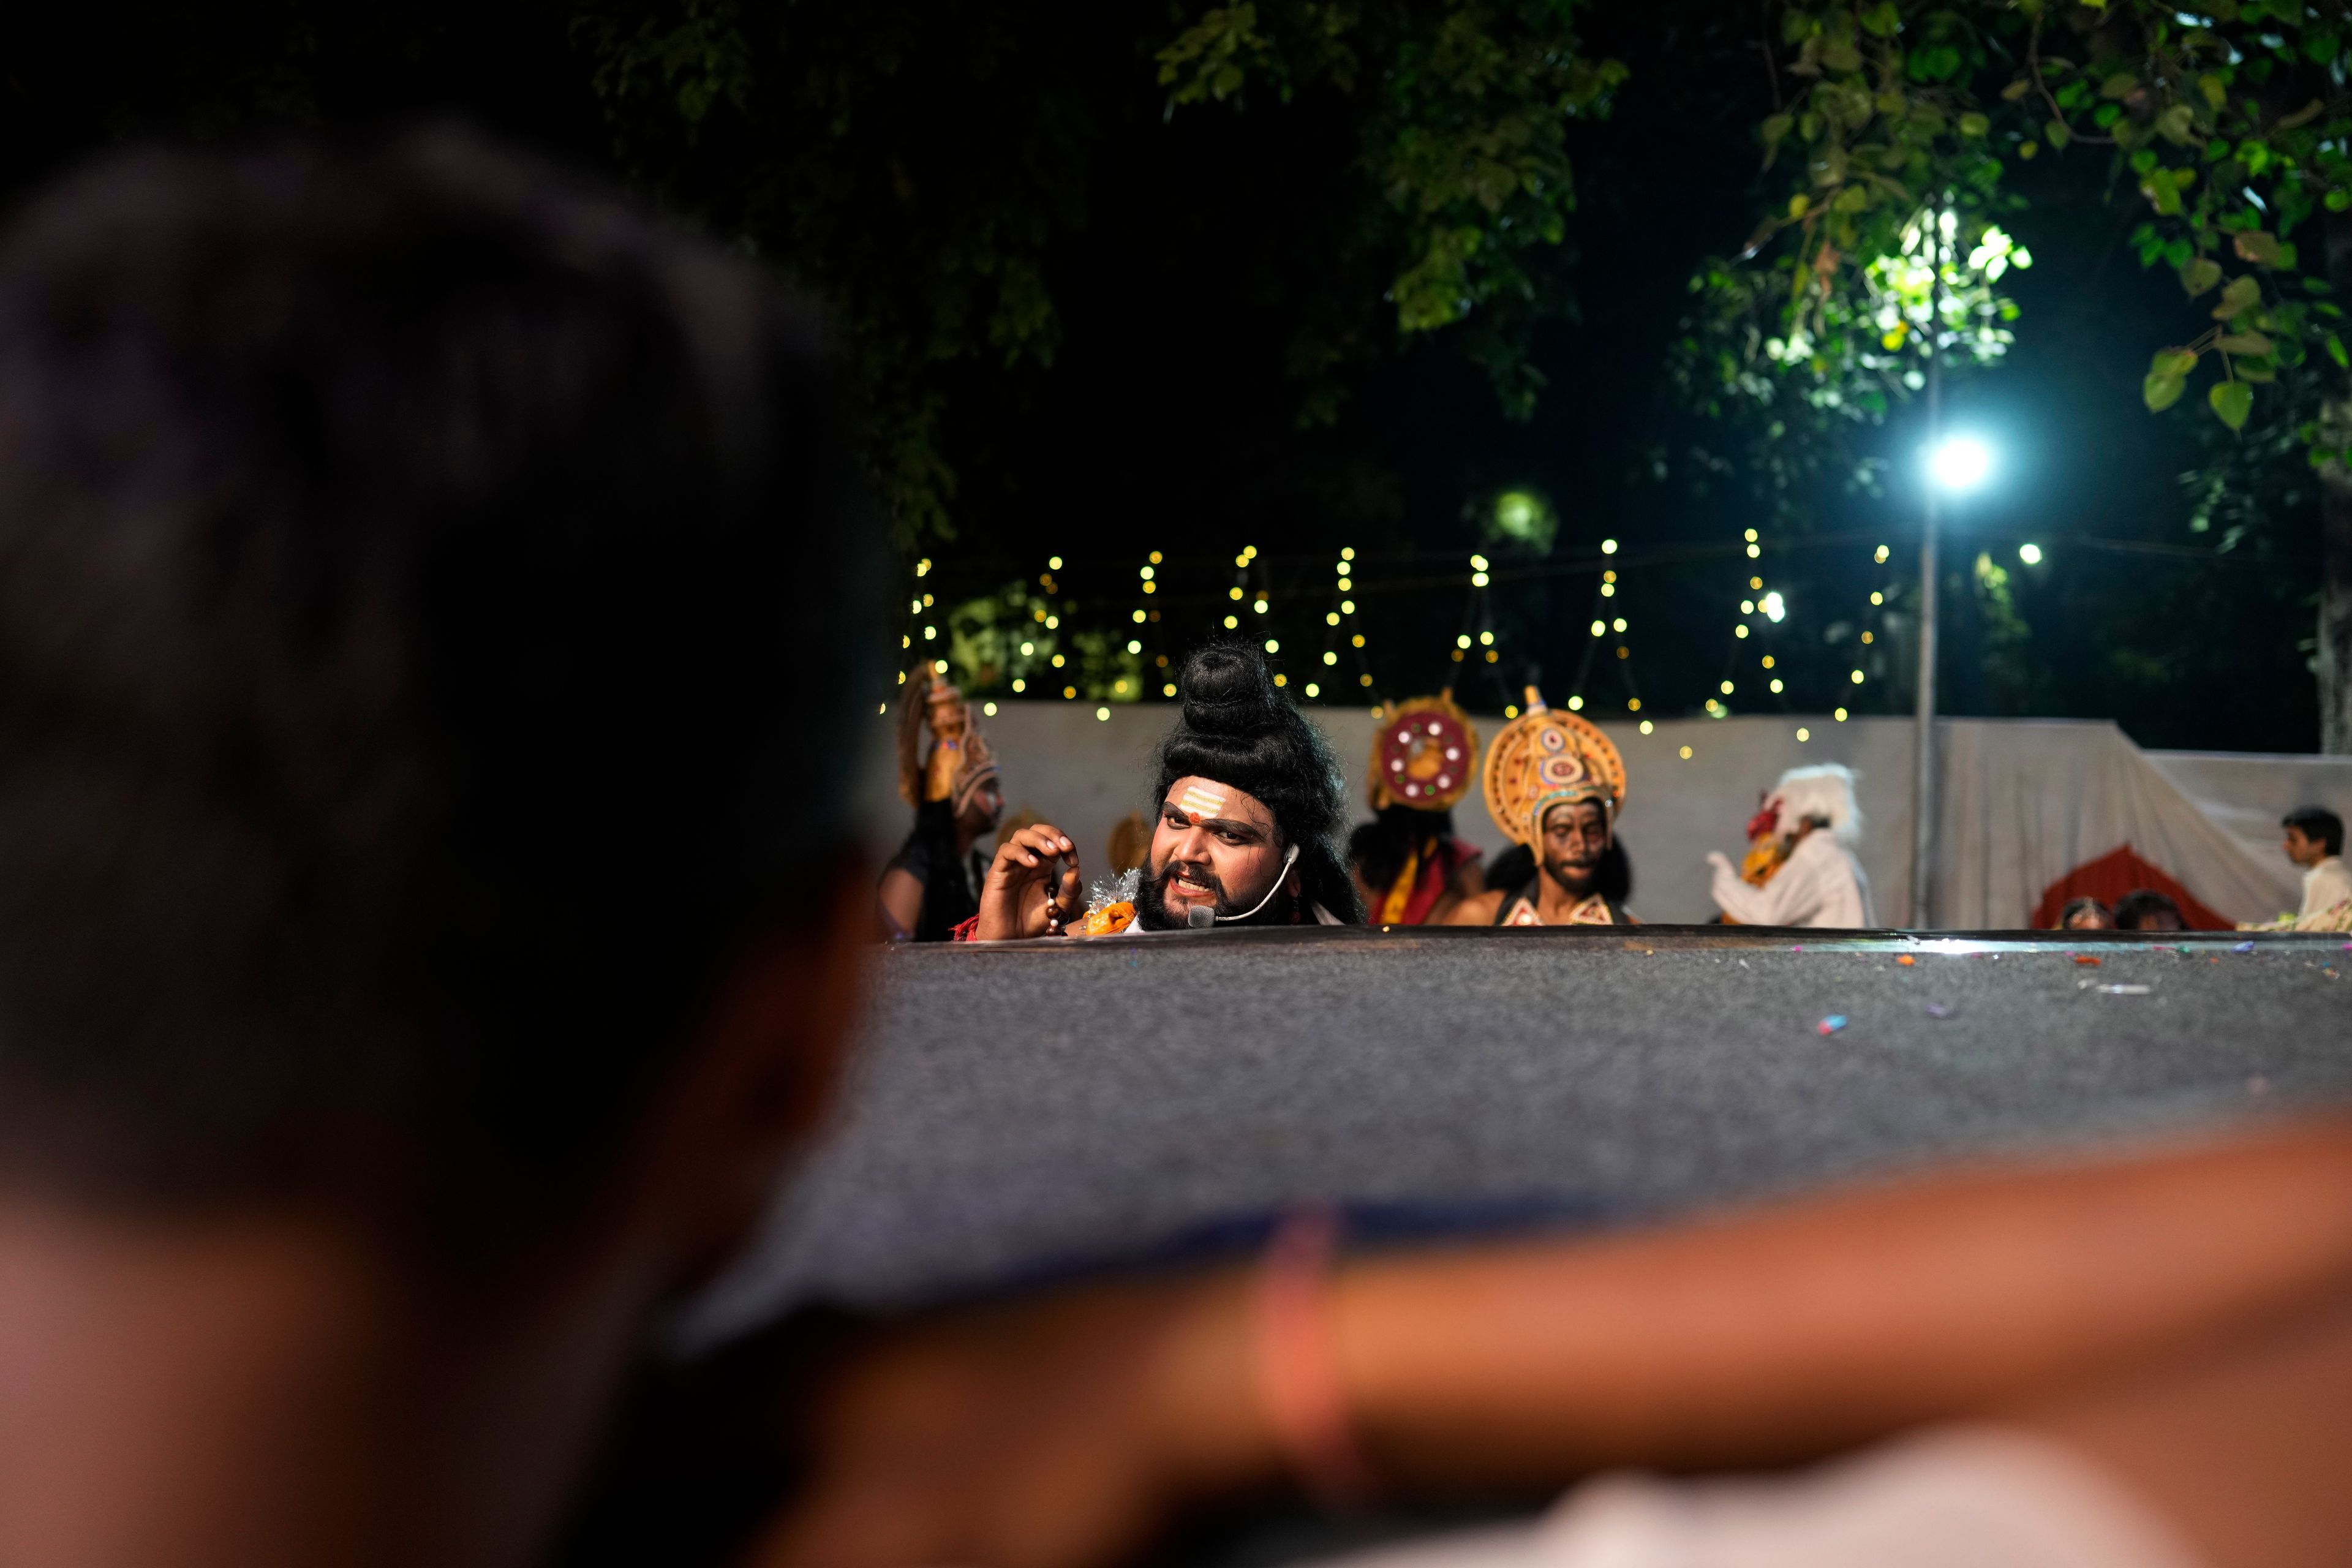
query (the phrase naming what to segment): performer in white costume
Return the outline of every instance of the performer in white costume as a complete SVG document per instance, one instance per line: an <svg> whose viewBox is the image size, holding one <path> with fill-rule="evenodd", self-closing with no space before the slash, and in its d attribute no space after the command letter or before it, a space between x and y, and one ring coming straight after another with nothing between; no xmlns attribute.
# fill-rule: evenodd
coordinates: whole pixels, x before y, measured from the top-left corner
<svg viewBox="0 0 2352 1568"><path fill-rule="evenodd" d="M1851 771L1840 764L1792 769L1782 775L1752 827L1760 831L1745 876L1719 851L1706 857L1714 868L1712 896L1728 920L1739 924L1854 929L1875 924L1867 880L1852 849L1861 827Z"/></svg>

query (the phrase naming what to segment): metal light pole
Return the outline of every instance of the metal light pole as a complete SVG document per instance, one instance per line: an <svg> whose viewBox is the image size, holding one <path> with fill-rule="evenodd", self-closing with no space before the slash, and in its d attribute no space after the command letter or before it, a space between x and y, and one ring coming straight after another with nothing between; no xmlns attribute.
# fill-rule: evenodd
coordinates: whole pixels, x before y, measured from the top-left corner
<svg viewBox="0 0 2352 1568"><path fill-rule="evenodd" d="M1926 473L1921 551L1915 747L1914 828L1910 926L1921 930L1929 926L1936 837L1933 740L1937 659L1937 552L1941 483L1932 469ZM1926 397L1928 452L1935 453L1941 445L1940 369L1940 290L1943 262L1942 209L1940 204L1930 212L1929 258L1931 268Z"/></svg>

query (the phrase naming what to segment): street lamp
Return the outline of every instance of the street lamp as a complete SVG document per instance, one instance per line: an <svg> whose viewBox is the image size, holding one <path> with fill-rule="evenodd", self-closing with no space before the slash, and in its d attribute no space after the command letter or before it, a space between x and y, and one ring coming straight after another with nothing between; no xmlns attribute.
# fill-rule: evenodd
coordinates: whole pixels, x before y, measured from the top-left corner
<svg viewBox="0 0 2352 1568"><path fill-rule="evenodd" d="M1924 453L1925 478L1915 746L1914 847L1911 925L1916 930L1929 926L1935 842L1935 813L1933 728L1936 710L1938 626L1937 562L1941 499L1946 493L1961 494L1981 484L1993 468L1993 453L1983 440L1968 434L1942 435L1939 364L1931 357L1928 369L1928 441Z"/></svg>
<svg viewBox="0 0 2352 1568"><path fill-rule="evenodd" d="M1953 435L1937 443L1927 455L1930 479L1943 490L1958 492L1973 489L1988 476L1992 465L1992 454L1985 443L1970 435Z"/></svg>

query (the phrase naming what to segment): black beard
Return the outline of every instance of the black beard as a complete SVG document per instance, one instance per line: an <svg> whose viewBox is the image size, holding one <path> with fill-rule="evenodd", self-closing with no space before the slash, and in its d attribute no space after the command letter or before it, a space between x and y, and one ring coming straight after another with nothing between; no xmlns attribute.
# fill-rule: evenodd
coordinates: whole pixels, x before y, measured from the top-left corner
<svg viewBox="0 0 2352 1568"><path fill-rule="evenodd" d="M1228 899L1221 882L1207 868L1195 868L1193 875L1206 880L1216 895L1210 907L1221 924L1252 926L1292 923L1295 918L1294 900L1276 896L1250 917L1234 919L1242 907ZM1171 867L1155 877L1148 874L1139 879L1137 897L1137 923L1142 930L1158 931L1189 929L1189 921L1174 918L1165 904L1164 890L1174 870Z"/></svg>
<svg viewBox="0 0 2352 1568"><path fill-rule="evenodd" d="M1564 859L1547 858L1543 863L1545 873L1570 897L1580 900L1591 896L1597 885L1599 860L1581 865Z"/></svg>

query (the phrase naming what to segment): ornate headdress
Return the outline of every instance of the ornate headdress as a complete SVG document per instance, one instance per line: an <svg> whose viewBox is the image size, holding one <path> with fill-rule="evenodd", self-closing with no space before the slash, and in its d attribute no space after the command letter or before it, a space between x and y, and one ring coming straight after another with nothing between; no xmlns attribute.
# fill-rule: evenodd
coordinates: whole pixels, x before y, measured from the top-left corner
<svg viewBox="0 0 2352 1568"><path fill-rule="evenodd" d="M1450 809L1472 788L1480 738L1475 726L1447 691L1435 696L1409 699L1374 710L1375 727L1368 776L1370 801L1375 811L1393 804L1433 813Z"/></svg>
<svg viewBox="0 0 2352 1568"><path fill-rule="evenodd" d="M1620 752L1597 726L1571 713L1547 709L1535 688L1527 688L1527 711L1500 731L1488 750L1484 769L1484 789L1486 805L1499 829L1515 843L1530 846L1541 837L1544 814L1556 804L1591 800L1603 801L1613 822L1625 795L1625 769Z"/></svg>
<svg viewBox="0 0 2352 1568"><path fill-rule="evenodd" d="M956 687L940 678L911 681L902 703L898 730L899 792L909 805L946 799L959 814L974 791L999 773L987 742L972 721L970 708ZM934 737L929 757L919 762L921 732L927 722Z"/></svg>

